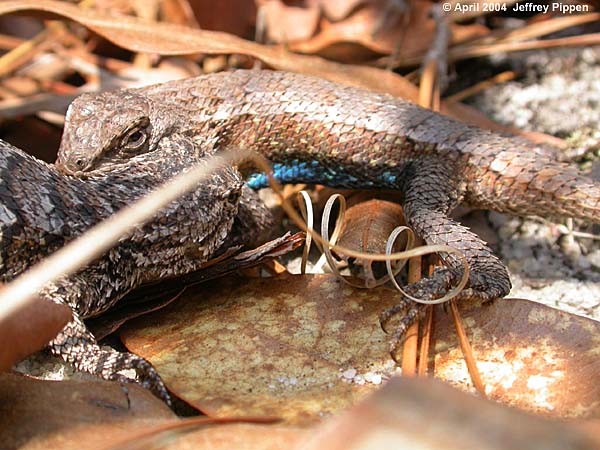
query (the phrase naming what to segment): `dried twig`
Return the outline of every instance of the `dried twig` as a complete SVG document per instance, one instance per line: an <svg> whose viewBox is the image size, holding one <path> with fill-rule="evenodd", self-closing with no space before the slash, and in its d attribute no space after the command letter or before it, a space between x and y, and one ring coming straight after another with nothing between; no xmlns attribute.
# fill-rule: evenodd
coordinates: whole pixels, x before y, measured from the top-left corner
<svg viewBox="0 0 600 450"><path fill-rule="evenodd" d="M403 347L402 364L402 374L405 376L416 376L417 355L418 341L419 322L415 321L409 328L407 332ZM409 259L408 280L410 284L418 282L421 278L422 262L422 258L421 256ZM416 245L421 245L421 241L417 240Z"/></svg>
<svg viewBox="0 0 600 450"><path fill-rule="evenodd" d="M464 326L455 301L451 300L449 303L462 352L473 384L476 389L482 397L486 397L485 388L476 364L475 358L474 358L471 346L465 331Z"/></svg>

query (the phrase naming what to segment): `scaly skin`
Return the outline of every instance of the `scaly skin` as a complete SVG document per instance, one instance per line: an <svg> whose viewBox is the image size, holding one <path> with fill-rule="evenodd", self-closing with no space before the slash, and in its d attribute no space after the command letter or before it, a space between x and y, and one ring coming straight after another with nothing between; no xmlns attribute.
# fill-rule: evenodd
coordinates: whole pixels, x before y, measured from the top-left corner
<svg viewBox="0 0 600 450"><path fill-rule="evenodd" d="M168 400L167 391L153 367L145 360L132 354L101 350L81 319L100 314L140 284L186 273L197 269L224 242L235 218L242 189L241 177L232 169L226 169L212 176L210 180L162 211L157 219L139 229L129 238L84 269L45 288L40 294L44 298L69 305L73 311L74 318L51 344L51 350L80 369L114 380L132 381L118 371L126 368L135 369L139 377L133 378L162 398ZM183 147L171 144L157 151L166 163L160 162L160 170L156 169L157 160L134 166L124 165L110 172L98 173L86 178L61 174L52 166L39 161L0 140L0 169L2 183L0 189L0 280L9 281L33 264L71 240L91 226L132 202L193 163ZM193 257L187 256L191 249Z"/></svg>
<svg viewBox="0 0 600 450"><path fill-rule="evenodd" d="M485 300L505 296L511 286L506 268L480 238L448 217L449 212L460 203L521 215L570 216L598 221L600 187L571 168L552 159L547 152L521 140L471 127L398 99L295 74L264 71L239 71L192 78L133 90L84 95L75 100L69 110L56 167L71 180L79 179L91 186L92 191L107 198L113 190L122 205L123 186L136 187L138 178L145 180L163 179L210 154L232 146L255 150L275 162L275 173L284 182L309 182L356 188L397 188L404 193L402 202L408 224L429 244L446 244L463 251L470 265L469 285L461 297L474 296ZM190 203L179 200L181 215L166 222L164 245L180 247L174 236L196 223L228 230L231 214L209 215L208 210L184 208ZM462 267L452 255L441 255L445 267L435 272L433 276L407 288L411 294L425 299L441 296L461 273ZM223 192L240 188L233 168L221 189L211 183L195 192L207 203L211 197L223 199ZM396 333L397 340L421 310L413 304L402 300L398 307L383 314L382 322L399 311L406 315ZM100 295L84 300L81 296L69 303L76 310L101 312L112 303ZM241 221L250 233L249 223L267 223L265 210L255 206L247 208L243 198L238 207L246 212ZM249 185L259 188L264 182L264 175L251 175ZM153 243L147 234L134 241L136 248ZM111 275L118 279L129 278L116 265ZM218 200L223 209L236 201ZM170 264L170 254L159 257ZM146 182L137 192L150 188ZM177 170L164 170L174 164ZM111 180L104 185L97 180Z"/></svg>

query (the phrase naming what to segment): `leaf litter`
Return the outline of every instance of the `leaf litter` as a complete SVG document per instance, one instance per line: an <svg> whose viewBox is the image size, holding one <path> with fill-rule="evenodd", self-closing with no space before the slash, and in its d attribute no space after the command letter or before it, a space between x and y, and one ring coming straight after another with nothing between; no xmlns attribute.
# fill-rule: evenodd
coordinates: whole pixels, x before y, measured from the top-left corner
<svg viewBox="0 0 600 450"><path fill-rule="evenodd" d="M397 25L387 21L377 33L370 32L379 26L377 15L367 12L374 4L387 5L394 1L311 1L301 2L320 12L317 23L303 39L291 41L286 33L271 33L270 38L284 47L273 47L241 39L253 26L254 1L220 2L216 13L209 14L206 1L167 1L157 8L159 21L145 13L142 21L133 17L140 5L122 1L119 6L129 17L115 15L117 2L96 1L104 11L79 9L65 2L25 0L1 2L0 13L15 11L49 12L52 18L70 18L97 34L85 35L84 30L66 26L60 34L52 34L53 48L40 39L38 45L0 69L6 74L0 93L3 100L0 109L17 122L22 114L36 112L38 117L59 124L67 100L81 88L62 81L76 73L84 78L81 90L98 90L100 86L149 82L146 72L157 58L140 58L132 65L113 49L108 52L100 36L128 50L187 57L162 58L176 65L175 76L196 75L199 61L205 69L211 67L209 54L215 54L213 67L250 64L255 57L275 69L299 71L416 100L418 91L404 77L372 67L336 63L308 54L325 56L335 61L389 65L390 60L400 67L422 59L432 34L424 33L396 52L393 46ZM215 415L252 409L248 402L239 402L238 397L257 395L259 382L270 379L258 405L266 415L277 415L298 423L310 423L353 405L361 397L383 385L387 396L373 398L370 404L385 405L385 399L399 400L399 390L385 386L397 370L389 356L386 337L378 327L377 313L393 300L393 293L354 291L350 287L324 288L305 277L295 285L298 292L291 292L289 278L264 280L263 292L253 285L260 280L244 280L239 288L240 296L217 300L211 313L209 305L198 314L212 316L214 329L197 325L208 334L196 338L205 352L210 340L223 345L221 366L211 361L207 369L201 365L206 355L196 353L195 342L185 343L190 353L178 360L175 346L166 345L159 335L154 349L143 337L147 326L163 329L165 323L155 318L168 313L169 333L197 336L187 315L179 325L174 315L182 300L153 315L149 325L141 327L140 322L125 334L128 340L152 349L170 368L169 384L178 386L177 394ZM460 304L489 396L496 400L544 415L565 418L597 417L597 323L519 300L506 300L476 309ZM532 38L597 19L595 14L568 17L538 18L503 38L488 30L489 22L451 24L454 36L449 53L451 60L502 50L539 46ZM438 311L433 344L438 352L429 362L437 376L471 390L458 347L450 332L446 313ZM268 425L232 424L213 429L212 442L226 442L268 447L266 434L280 432L292 440L275 442L273 448L288 448L298 436L295 429ZM194 396L204 388L192 378L187 390L178 375L188 375L182 367L193 360L191 373L224 385L219 399L210 398L204 402ZM442 103L441 110L480 126L497 127L484 116L457 102ZM43 66L55 50L59 56L76 55L80 60L44 74ZM543 45L590 45L599 40L591 33L580 37L549 40ZM332 398L302 396L311 375ZM0 36L0 47L9 48L26 43L26 36ZM431 25L425 14L418 14L407 26L421 32ZM197 306L204 303L203 287L186 292ZM28 93L11 94L8 84L20 78ZM321 288L327 291L334 313L320 307ZM561 145L559 140L543 134L527 134L530 138ZM272 392L288 396L287 409L280 410ZM232 370L230 378L244 377L251 382L229 383L224 370ZM155 69L155 80L174 76L163 69ZM84 71L82 61L101 68L100 77L88 66ZM94 433L83 429L73 445ZM365 421L365 407L358 406L358 421ZM69 388L77 395L87 392L86 386ZM255 303L249 299L247 289L256 289ZM50 82L27 85L27 80L42 81L46 75ZM44 414L50 417L63 411L49 408ZM238 282L229 276L220 287L228 292L224 285ZM213 282L206 292L212 298L217 282ZM117 429L107 426L99 434L115 433ZM56 116L38 112L41 106ZM249 12L237 16L223 11ZM293 54L287 50L298 50L308 55ZM48 147L45 138L36 147ZM285 331L276 335L270 326ZM221 56L234 53L247 58ZM266 363L277 354L280 361ZM514 415L513 425L524 419ZM255 313L243 312L250 304ZM372 355L371 366L364 355ZM413 387L424 397L426 391ZM279 21L275 14L271 27ZM164 18L180 25L164 23ZM234 395L224 389L234 387Z"/></svg>

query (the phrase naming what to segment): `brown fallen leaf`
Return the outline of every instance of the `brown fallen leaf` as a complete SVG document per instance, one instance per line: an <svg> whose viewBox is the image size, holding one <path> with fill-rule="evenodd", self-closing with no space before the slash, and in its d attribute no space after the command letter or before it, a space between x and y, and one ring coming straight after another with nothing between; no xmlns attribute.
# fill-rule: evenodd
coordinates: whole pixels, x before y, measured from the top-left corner
<svg viewBox="0 0 600 450"><path fill-rule="evenodd" d="M257 11L256 2L253 0L186 0L189 4L201 29L227 32L242 37L248 37L252 32Z"/></svg>
<svg viewBox="0 0 600 450"><path fill-rule="evenodd" d="M528 411L555 418L582 418L597 417L600 413L600 360L597 355L600 350L600 322L565 312L523 299L504 299L487 305L479 306L465 302L460 305L461 313L486 390L488 398ZM436 314L433 339L434 369L435 376L470 390L470 380L447 314Z"/></svg>
<svg viewBox="0 0 600 450"><path fill-rule="evenodd" d="M315 4L310 4L305 7L301 7L290 5L286 5L282 0L267 0L261 2L261 14L264 14L267 33L268 38L270 42L283 43L287 43L306 40L315 34L321 13L319 6Z"/></svg>
<svg viewBox="0 0 600 450"><path fill-rule="evenodd" d="M402 208L398 203L377 199L373 199L351 206L346 212L344 219L344 226L339 238L337 244L343 247L367 253L378 253L385 254L387 241L390 235L396 227L405 225ZM358 260L339 255L339 257L349 262L352 275L364 280L369 287L374 286L376 282L387 274L385 263L366 260ZM406 234L403 234L396 242L393 252L405 250L406 245Z"/></svg>
<svg viewBox="0 0 600 450"><path fill-rule="evenodd" d="M35 438L22 447L23 450L45 450L49 449L80 450L84 441L86 450L111 450L122 449L139 450L158 447L162 450L216 450L220 449L261 450L283 450L294 448L297 443L304 441L310 430L287 426L263 424L263 421L250 418L214 419L202 417L182 420L148 419L126 419L109 423L79 425L71 429L39 438Z"/></svg>
<svg viewBox="0 0 600 450"><path fill-rule="evenodd" d="M176 417L166 405L147 390L135 385L127 385L127 395L119 384L105 381L44 381L12 374L0 374L0 432L2 448L19 448L34 441L42 441L52 435L55 442L59 442L62 435L81 425L96 424L111 424L121 422L127 419L146 419L159 420L172 419ZM36 448L63 448L63 445L47 447L41 445ZM81 449L82 441L76 442Z"/></svg>
<svg viewBox="0 0 600 450"><path fill-rule="evenodd" d="M12 122L4 121L2 139L23 150L41 160L50 163L56 161L56 151L59 146L61 138L61 133L56 127L52 126L45 122L34 117L23 117L18 121ZM3 113L0 105L0 115Z"/></svg>
<svg viewBox="0 0 600 450"><path fill-rule="evenodd" d="M36 299L38 301L28 303L25 307L0 320L0 372L7 371L17 362L33 353L42 349L57 335L70 320L72 316L70 308L65 305L54 303L46 300Z"/></svg>
<svg viewBox="0 0 600 450"><path fill-rule="evenodd" d="M178 440L174 445L166 448L176 450L184 449L197 450L229 450L233 449L240 450L285 450L292 449L304 441L311 431L303 428L281 425L235 424L208 427L204 430L189 433Z"/></svg>
<svg viewBox="0 0 600 450"><path fill-rule="evenodd" d="M380 8L385 9L385 5L391 0L317 0L321 7L325 16L330 20L336 22L345 19L353 11L362 5L373 4L378 5Z"/></svg>
<svg viewBox="0 0 600 450"><path fill-rule="evenodd" d="M397 372L389 354L388 338L380 328L378 318L380 312L396 303L398 294L386 288L367 290L350 288L330 275L305 275L252 280L228 278L204 285L196 291L189 290L183 297L160 312L134 322L122 335L127 348L153 362L173 393L211 416L254 415L280 416L290 423L310 423L347 408L378 387L378 383ZM460 306L476 359L490 397L503 403L555 417L590 417L599 414L600 362L596 356L600 323L556 310L540 304L523 300L500 300L488 306L476 307L463 302ZM440 310L437 315L433 342L435 353L434 376L468 388L469 377L448 315Z"/></svg>
<svg viewBox="0 0 600 450"><path fill-rule="evenodd" d="M67 18L83 25L116 45L134 52L155 53L165 55L187 55L199 53L214 54L241 54L256 57L275 69L293 71L326 78L349 85L353 85L410 99L416 99L416 88L402 77L391 72L369 67L364 67L333 63L320 58L295 54L279 47L266 46L239 38L226 33L201 30L165 23L147 23L128 16L115 16L91 10L84 10L70 4L53 0L6 0L0 3L0 15L17 12L43 13L52 18Z"/></svg>
<svg viewBox="0 0 600 450"><path fill-rule="evenodd" d="M430 46L434 35L435 21L430 15L431 2L427 0L413 1L405 14L409 14L409 20L403 25L404 16L401 14L385 28L380 29L379 25L386 19L387 10L376 4L365 5L353 13L343 21L332 22L324 18L320 21L318 34L307 40L290 43L289 48L293 51L310 54L317 54L339 61L353 62L371 60L379 56L395 53L395 60L400 63L406 58L423 57ZM489 28L479 24L465 25L451 24L452 40L454 44L468 41L489 35Z"/></svg>
<svg viewBox="0 0 600 450"><path fill-rule="evenodd" d="M460 392L444 383L432 379L395 377L380 390L342 416L320 426L302 446L303 450L323 449L336 450L350 450L370 448L416 448L426 450L451 450L474 449L485 450L503 450L526 449L530 450L595 449L600 447L600 440L595 440L573 426L563 422L547 420Z"/></svg>
<svg viewBox="0 0 600 450"><path fill-rule="evenodd" d="M193 28L201 28L197 21L192 8L190 0L164 0L159 3L160 15L167 22L189 26ZM229 18L229 15L221 18Z"/></svg>
<svg viewBox="0 0 600 450"><path fill-rule="evenodd" d="M172 392L210 416L261 415L280 416L290 423L310 423L346 408L377 387L383 378L395 372L395 363L390 359L387 338L379 326L377 317L381 309L395 304L396 293L388 289L376 297L370 291L349 289L343 282L329 275L317 276L285 276L268 279L236 279L231 277L206 284L196 291L188 290L181 299L161 311L160 315L152 314L127 326L122 337L128 349L151 360Z"/></svg>

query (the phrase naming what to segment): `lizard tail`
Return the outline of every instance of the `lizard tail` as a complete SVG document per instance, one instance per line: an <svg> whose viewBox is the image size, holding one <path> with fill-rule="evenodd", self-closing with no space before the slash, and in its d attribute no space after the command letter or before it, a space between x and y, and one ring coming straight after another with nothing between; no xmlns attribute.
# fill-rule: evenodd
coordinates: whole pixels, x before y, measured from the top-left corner
<svg viewBox="0 0 600 450"><path fill-rule="evenodd" d="M507 151L500 153L485 169L475 168L478 182L471 184L469 191L472 195L475 205L481 205L494 210L520 215L554 216L580 218L600 223L600 183L582 174L570 165L558 162L544 155L536 154L525 155L521 152Z"/></svg>

